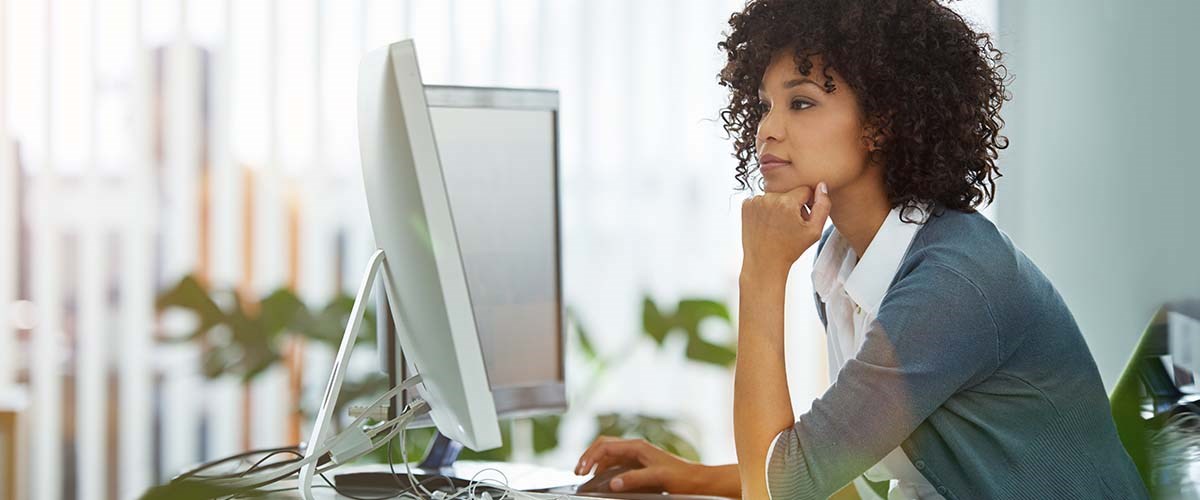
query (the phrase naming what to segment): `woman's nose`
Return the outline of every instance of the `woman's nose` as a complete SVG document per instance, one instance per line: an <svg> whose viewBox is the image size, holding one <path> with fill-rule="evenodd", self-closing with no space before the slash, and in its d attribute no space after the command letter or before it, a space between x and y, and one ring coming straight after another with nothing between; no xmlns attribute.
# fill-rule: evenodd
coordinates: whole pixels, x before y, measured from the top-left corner
<svg viewBox="0 0 1200 500"><path fill-rule="evenodd" d="M756 139L759 144L763 144L769 140L779 141L782 133L779 129L777 122L774 118L774 113L768 112L761 118L756 135Z"/></svg>

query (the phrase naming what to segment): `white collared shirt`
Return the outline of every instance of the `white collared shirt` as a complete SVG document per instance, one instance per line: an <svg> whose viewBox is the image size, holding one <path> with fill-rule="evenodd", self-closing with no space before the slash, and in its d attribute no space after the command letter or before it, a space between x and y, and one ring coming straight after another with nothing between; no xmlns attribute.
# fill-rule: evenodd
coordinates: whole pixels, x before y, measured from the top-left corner
<svg viewBox="0 0 1200 500"><path fill-rule="evenodd" d="M901 220L901 207L891 211L870 243L862 259L858 259L853 249L835 227L815 261L812 277L814 289L825 304L827 322L826 326L830 381L835 381L843 365L855 356L864 341L869 327L874 320L885 295L911 242L925 219L927 211L909 210L910 219L918 222L908 223ZM901 448L897 447L866 472L866 477L873 481L892 481L887 500L910 500L943 499L925 477L918 472ZM861 495L867 493L868 487L856 478L856 485Z"/></svg>
<svg viewBox="0 0 1200 500"><path fill-rule="evenodd" d="M829 382L837 380L842 367L857 354L875 317L910 244L928 215L928 207L908 212L914 223L902 222L900 206L890 212L873 238L862 259L858 259L850 243L834 228L812 267L812 286L826 307L826 330L829 359ZM888 492L888 500L945 500L917 469L899 446L867 471L865 476L874 482L889 481L893 483ZM853 482L862 498L875 498L875 493L859 477ZM774 450L776 444L773 440L768 450ZM770 452L766 460L770 464Z"/></svg>

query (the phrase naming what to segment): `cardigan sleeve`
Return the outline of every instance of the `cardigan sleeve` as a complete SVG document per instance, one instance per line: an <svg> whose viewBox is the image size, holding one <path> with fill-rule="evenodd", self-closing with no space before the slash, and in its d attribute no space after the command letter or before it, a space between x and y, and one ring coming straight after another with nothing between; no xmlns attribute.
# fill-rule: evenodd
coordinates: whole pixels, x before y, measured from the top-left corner
<svg viewBox="0 0 1200 500"><path fill-rule="evenodd" d="M901 278L888 291L856 357L843 366L834 384L794 424L779 434L768 451L767 478L769 495L776 499L827 498L876 463L905 440L922 421L953 394L987 377L999 366L998 329L985 293L964 275L942 264L924 263Z"/></svg>

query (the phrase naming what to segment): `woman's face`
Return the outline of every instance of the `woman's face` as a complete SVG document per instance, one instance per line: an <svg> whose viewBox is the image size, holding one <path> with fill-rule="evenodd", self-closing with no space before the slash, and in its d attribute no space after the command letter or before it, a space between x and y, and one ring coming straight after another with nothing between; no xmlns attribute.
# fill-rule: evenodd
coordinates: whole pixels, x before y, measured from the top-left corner
<svg viewBox="0 0 1200 500"><path fill-rule="evenodd" d="M829 72L837 89L831 93L824 92L825 79L821 59L816 56L810 75L806 76L798 71L791 51L779 51L765 70L759 95L765 110L756 134L756 149L766 192L786 192L801 186L814 187L823 180L832 192L854 182L868 171L869 150L863 140L865 125L854 92L834 71Z"/></svg>

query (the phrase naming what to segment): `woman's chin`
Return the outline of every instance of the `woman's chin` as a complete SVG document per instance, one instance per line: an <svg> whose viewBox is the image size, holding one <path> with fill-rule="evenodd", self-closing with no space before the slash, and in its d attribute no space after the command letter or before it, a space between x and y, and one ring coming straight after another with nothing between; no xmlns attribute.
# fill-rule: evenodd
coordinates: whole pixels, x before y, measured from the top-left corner
<svg viewBox="0 0 1200 500"><path fill-rule="evenodd" d="M775 178L777 179L765 178L763 185L764 191L770 193L786 193L805 184L794 178Z"/></svg>

